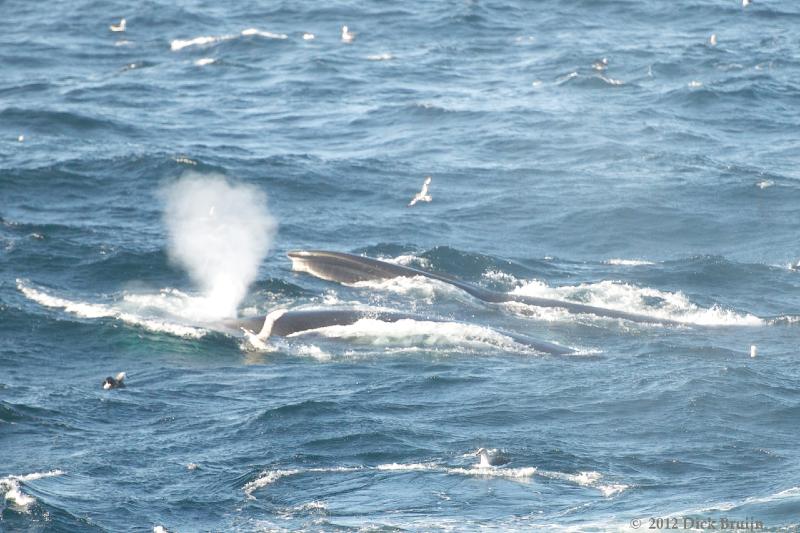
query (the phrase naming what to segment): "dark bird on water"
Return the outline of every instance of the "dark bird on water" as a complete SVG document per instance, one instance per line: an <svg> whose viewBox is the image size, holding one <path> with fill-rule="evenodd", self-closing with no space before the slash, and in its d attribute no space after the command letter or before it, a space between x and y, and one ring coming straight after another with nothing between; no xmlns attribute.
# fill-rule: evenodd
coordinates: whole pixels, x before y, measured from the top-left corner
<svg viewBox="0 0 800 533"><path fill-rule="evenodd" d="M124 387L124 380L126 376L126 372L120 372L114 377L110 376L104 379L103 385L103 389L108 390L116 388Z"/></svg>

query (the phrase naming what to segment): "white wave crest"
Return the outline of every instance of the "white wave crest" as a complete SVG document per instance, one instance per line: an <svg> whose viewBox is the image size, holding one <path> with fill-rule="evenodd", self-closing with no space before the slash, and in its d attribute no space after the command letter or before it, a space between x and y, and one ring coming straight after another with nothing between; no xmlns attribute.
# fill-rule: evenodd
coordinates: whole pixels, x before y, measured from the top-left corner
<svg viewBox="0 0 800 533"><path fill-rule="evenodd" d="M505 468L493 467L483 467L475 465L469 468L450 468L442 470L446 473L451 474L456 474L481 477L496 477L520 480L527 480L537 474L538 470L536 467Z"/></svg>
<svg viewBox="0 0 800 533"><path fill-rule="evenodd" d="M302 472L301 470L293 469L291 470L283 470L265 471L256 479L245 484L242 489L248 498L253 498L252 493L257 490L273 483L283 477L297 474Z"/></svg>
<svg viewBox="0 0 800 533"><path fill-rule="evenodd" d="M594 471L584 471L573 474L557 472L541 471L540 475L547 478L563 480L581 486L595 488L605 497L609 497L622 492L630 486L623 484L604 484L600 482L603 477L601 473Z"/></svg>
<svg viewBox="0 0 800 533"><path fill-rule="evenodd" d="M166 333L180 337L193 338L203 337L207 333L206 329L178 324L160 318L146 317L124 309L104 304L74 301L50 295L40 290L28 286L22 280L17 280L17 287L20 292L29 299L45 307L61 309L67 312L83 318L113 318L129 324L141 327L149 331L160 333Z"/></svg>
<svg viewBox="0 0 800 533"><path fill-rule="evenodd" d="M178 51L188 47L206 45L236 38L236 35L222 35L218 36L201 36L186 40L176 39L171 42L171 51Z"/></svg>
<svg viewBox="0 0 800 533"><path fill-rule="evenodd" d="M312 344L307 345L300 345L295 348L295 352L298 356L305 357L310 357L319 361L328 361L332 359L331 354L326 352L317 346Z"/></svg>
<svg viewBox="0 0 800 533"><path fill-rule="evenodd" d="M380 54L374 54L367 56L367 59L371 61L386 61L394 59L394 56L390 53L382 53Z"/></svg>
<svg viewBox="0 0 800 533"><path fill-rule="evenodd" d="M200 36L190 39L176 39L172 40L170 46L172 51L179 51L185 48L197 46L201 46L213 44L224 41L235 39L244 36L256 36L265 38L282 40L288 38L287 34L282 34L259 30L255 28L247 28L239 34L230 34L220 35Z"/></svg>
<svg viewBox="0 0 800 533"><path fill-rule="evenodd" d="M398 471L405 472L420 471L435 470L438 466L433 463L412 463L408 464L396 463L388 463L379 465L373 468L380 471Z"/></svg>
<svg viewBox="0 0 800 533"><path fill-rule="evenodd" d="M421 275L412 277L398 277L380 280L360 281L351 285L360 288L367 288L412 297L417 301L421 300L429 304L433 303L436 295L441 293L448 294L461 294L461 290L442 282Z"/></svg>
<svg viewBox="0 0 800 533"><path fill-rule="evenodd" d="M636 259L629 259L611 258L604 262L605 264L619 266L641 266L654 265L655 263L651 261Z"/></svg>
<svg viewBox="0 0 800 533"><path fill-rule="evenodd" d="M403 254L393 258L389 257L382 257L379 259L392 263L398 264L404 266L408 266L425 269L430 268L430 262L427 258L421 257L411 254Z"/></svg>
<svg viewBox="0 0 800 533"><path fill-rule="evenodd" d="M405 346L465 345L487 346L497 346L505 348L520 348L514 340L507 336L485 327L454 322L441 322L404 319L393 322L387 322L375 319L364 318L350 325L331 326L300 332L290 335L292 337L314 333L325 337L346 339L352 342L372 345L399 344Z"/></svg>
<svg viewBox="0 0 800 533"><path fill-rule="evenodd" d="M36 502L35 498L22 492L21 488L21 484L27 482L49 477L61 476L65 473L60 470L53 470L48 472L36 473L18 476L14 475L8 476L4 478L0 478L0 490L3 494L4 499L13 503L20 508L25 511Z"/></svg>
<svg viewBox="0 0 800 533"><path fill-rule="evenodd" d="M266 31L262 31L255 28L249 28L242 31L241 34L243 36L257 36L266 38L282 40L288 38L287 34L282 34Z"/></svg>
<svg viewBox="0 0 800 533"><path fill-rule="evenodd" d="M791 325L795 324L800 323L800 315L785 315L773 318L766 322L770 325Z"/></svg>
<svg viewBox="0 0 800 533"><path fill-rule="evenodd" d="M618 86L619 85L623 85L625 82L621 80L599 75L598 78L610 85Z"/></svg>
<svg viewBox="0 0 800 533"><path fill-rule="evenodd" d="M490 270L483 273L484 278L492 281L499 282L511 285L515 285L519 283L518 278L511 274L497 270Z"/></svg>
<svg viewBox="0 0 800 533"><path fill-rule="evenodd" d="M618 484L605 484L599 483L603 476L598 472L590 471L573 474L557 472L543 471L533 466L513 468L474 465L467 467L451 467L432 462L425 463L389 463L372 466L358 466L322 467L302 469L289 469L265 470L253 481L246 483L242 488L248 499L255 499L252 492L272 484L285 477L310 473L341 473L374 471L403 473L426 472L448 475L455 475L486 478L502 478L522 482L526 482L535 476L564 481L573 484L598 490L606 498L628 489L628 485Z"/></svg>
<svg viewBox="0 0 800 533"><path fill-rule="evenodd" d="M710 308L702 308L693 303L681 292L668 292L646 287L639 287L625 283L608 281L553 288L538 280L532 280L513 290L513 294L577 302L593 306L635 313L659 319L671 320L687 324L714 326L759 326L765 323L762 319L750 314L741 314L715 305ZM518 304L508 306L513 309L520 308Z"/></svg>
<svg viewBox="0 0 800 533"><path fill-rule="evenodd" d="M292 508L292 511L297 512L322 512L327 511L328 507L327 503L323 501L318 501L314 501L308 502Z"/></svg>

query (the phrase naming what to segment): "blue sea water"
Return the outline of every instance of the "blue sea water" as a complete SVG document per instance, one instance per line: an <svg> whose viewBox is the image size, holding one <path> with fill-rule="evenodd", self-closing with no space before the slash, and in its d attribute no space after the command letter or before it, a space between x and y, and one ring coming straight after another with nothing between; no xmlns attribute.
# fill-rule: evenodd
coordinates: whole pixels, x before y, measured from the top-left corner
<svg viewBox="0 0 800 533"><path fill-rule="evenodd" d="M651 518L757 521L774 531L800 527L800 366L800 274L791 268L800 258L800 5L790 0L757 0L745 8L736 0L353 2L48 2L2 1L0 11L0 531L192 531L607 531L649 529ZM240 335L199 324L191 309L205 291L174 258L164 191L177 181L212 178L268 195L267 206L279 227L239 310L243 316L281 308L379 306L445 321L387 324L368 322L253 346ZM488 305L444 284L417 278L344 287L292 271L286 251L309 248L354 252L453 275L496 290L567 299L680 321L680 326L635 323L517 305ZM576 356L546 356L507 340L505 330L576 348ZM480 468L475 452L482 447L503 452L509 464ZM405 207L430 174L432 202ZM104 391L102 379L126 371L126 388ZM357 35L349 44L341 41L342 24ZM108 30L125 17L126 32Z"/></svg>

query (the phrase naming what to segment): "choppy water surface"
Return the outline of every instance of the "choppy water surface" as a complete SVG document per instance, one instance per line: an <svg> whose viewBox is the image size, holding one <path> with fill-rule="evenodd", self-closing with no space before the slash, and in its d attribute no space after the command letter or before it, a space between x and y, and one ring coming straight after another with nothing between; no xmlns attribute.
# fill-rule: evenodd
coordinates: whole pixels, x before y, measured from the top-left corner
<svg viewBox="0 0 800 533"><path fill-rule="evenodd" d="M800 526L800 371L797 366L800 273L796 272L800 194L800 6L788 1L569 2L480 1L322 4L237 2L34 3L11 0L0 7L0 527L12 531L263 531L620 530L651 517L754 519L773 529ZM640 324L512 304L488 305L448 285L420 278L340 285L292 272L285 251L307 248L349 251L456 276L491 289L580 302L679 321L679 326ZM381 307L430 318L391 324L368 320L253 346L244 336L215 328L208 317L227 305L246 316L281 308ZM181 255L171 234L207 236L218 227L183 226L175 215L210 199L170 193L178 183L229 183L244 195L224 209L226 261L216 265L230 287L199 283L204 242ZM576 348L576 356L547 356L513 342L504 331ZM476 451L482 447L502 453L508 464L481 468ZM430 174L432 202L405 207ZM124 370L128 387L104 392L101 380ZM244 208L267 204L272 219ZM242 300L234 280L250 280ZM126 32L108 30L125 16ZM342 42L342 24L356 37Z"/></svg>

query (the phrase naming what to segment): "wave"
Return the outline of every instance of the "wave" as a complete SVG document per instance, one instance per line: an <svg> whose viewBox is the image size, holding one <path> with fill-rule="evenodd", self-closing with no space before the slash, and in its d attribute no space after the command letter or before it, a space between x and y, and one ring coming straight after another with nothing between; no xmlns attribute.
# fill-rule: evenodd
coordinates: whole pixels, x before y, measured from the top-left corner
<svg viewBox="0 0 800 533"><path fill-rule="evenodd" d="M617 483L601 483L603 476L600 472L594 471L583 471L576 474L569 474L558 472L553 472L541 471L540 475L546 477L568 481L576 484L580 486L595 488L600 491L603 496L609 497L622 492L628 489L629 485Z"/></svg>
<svg viewBox="0 0 800 533"><path fill-rule="evenodd" d="M391 60L395 58L391 53L382 53L378 54L367 55L367 60L374 61L387 61Z"/></svg>
<svg viewBox="0 0 800 533"><path fill-rule="evenodd" d="M262 31L255 28L248 28L237 34L214 35L206 36L200 36L189 39L173 39L170 44L171 51L179 51L189 47L204 46L214 44L221 42L245 37L254 36L278 40L284 40L288 38L288 35L266 31Z"/></svg>
<svg viewBox="0 0 800 533"><path fill-rule="evenodd" d="M60 309L79 317L92 319L101 318L111 318L158 333L164 333L187 338L199 338L205 336L208 331L202 328L174 323L163 319L139 315L112 305L70 300L51 295L41 290L28 286L24 281L17 279L17 288L25 297L45 307ZM175 303L176 299L171 299L166 295L173 294L183 295L178 291L169 290L158 296L130 295L125 297L128 301L139 304L140 308L146 308L151 305L156 305L161 309L186 309L185 305L181 306ZM186 301L187 296L179 296L177 301Z"/></svg>
<svg viewBox="0 0 800 533"><path fill-rule="evenodd" d="M350 325L331 326L300 332L290 335L291 338L313 334L328 338L345 339L355 344L378 345L398 345L406 347L433 346L465 346L479 348L495 347L518 352L529 352L529 348L516 342L510 337L486 327L455 322L445 322L404 319L393 322L387 322L375 319L362 319Z"/></svg>
<svg viewBox="0 0 800 533"><path fill-rule="evenodd" d="M751 314L741 314L715 305L710 308L702 308L693 303L682 292L670 292L613 281L605 281L568 286L552 287L538 280L526 282L512 291L513 294L578 302L593 306L624 311L687 324L710 326L758 326L766 324L764 320ZM513 308L532 307L515 302L507 305ZM565 318L563 313L554 312L553 317L559 319Z"/></svg>
<svg viewBox="0 0 800 533"><path fill-rule="evenodd" d="M170 46L172 51L179 51L185 48L195 46L201 46L215 43L226 40L234 39L239 36L234 34L232 35L206 36L202 36L184 40L178 39L171 40Z"/></svg>
<svg viewBox="0 0 800 533"><path fill-rule="evenodd" d="M352 284L353 287L362 288L367 288L412 297L416 300L431 304L439 293L453 297L457 297L465 294L462 290L443 282L422 276L415 276L413 277L402 277L371 281L360 281Z"/></svg>
<svg viewBox="0 0 800 533"><path fill-rule="evenodd" d="M61 133L74 133L87 134L91 132L114 131L121 133L131 134L136 132L136 128L130 125L121 123L111 118L97 117L70 111L61 111L42 109L26 109L10 107L0 111L0 119L7 128L34 132L45 135L51 135Z"/></svg>
<svg viewBox="0 0 800 533"><path fill-rule="evenodd" d="M525 482L536 476L552 480L563 481L573 485L595 489L604 497L610 497L620 493L629 488L629 485L600 483L604 476L596 471L580 472L574 474L559 472L543 471L534 466L520 467L489 467L474 465L462 467L455 467L433 462L421 463L387 463L374 466L344 466L265 470L260 473L257 478L245 484L242 489L248 499L255 499L254 492L277 482L283 478L310 473L342 473L367 472L412 473L416 472L484 478L500 478Z"/></svg>
<svg viewBox="0 0 800 533"><path fill-rule="evenodd" d="M648 316L656 319L673 321L689 325L718 326L758 326L768 323L764 320L749 313L740 313L715 305L709 308L703 308L692 302L681 292L671 292L609 280L592 283L552 287L539 280L523 280L496 267L490 262L480 262L489 265L481 274L484 279L511 288L511 294L541 298L560 300ZM431 303L437 295L442 294L457 298L465 293L452 285L422 276L373 281L358 282L353 285L410 296ZM545 308L518 302L506 302L501 305L517 314L549 321L575 320L579 316L584 320L587 315L574 315L559 307ZM644 260L608 259L605 264L625 266L641 266L655 264ZM390 261L401 264L413 264L419 262L415 255L403 254ZM431 259L425 258L427 267L431 267Z"/></svg>
<svg viewBox="0 0 800 533"><path fill-rule="evenodd" d="M581 74L576 71L573 71L560 76L555 80L555 85L574 85L583 88L601 88L625 86L627 83L621 80L599 74L595 74L587 75Z"/></svg>
<svg viewBox="0 0 800 533"><path fill-rule="evenodd" d="M0 479L0 491L3 495L5 500L13 502L17 506L26 513L32 505L36 503L36 499L33 497L24 493L21 488L24 483L44 478L51 477L60 476L65 473L59 469L46 472L29 474L25 475L11 475Z"/></svg>
<svg viewBox="0 0 800 533"><path fill-rule="evenodd" d="M750 505L754 505L777 502L789 499L800 501L800 486L795 486L790 488L779 491L775 493L762 496L754 496L748 497L738 502L725 502L716 504L709 507L698 510L697 512L708 512L719 511L726 512Z"/></svg>
<svg viewBox="0 0 800 533"><path fill-rule="evenodd" d="M604 263L609 265L620 266L645 266L654 265L657 264L651 261L636 259L628 259L612 258L605 261Z"/></svg>

